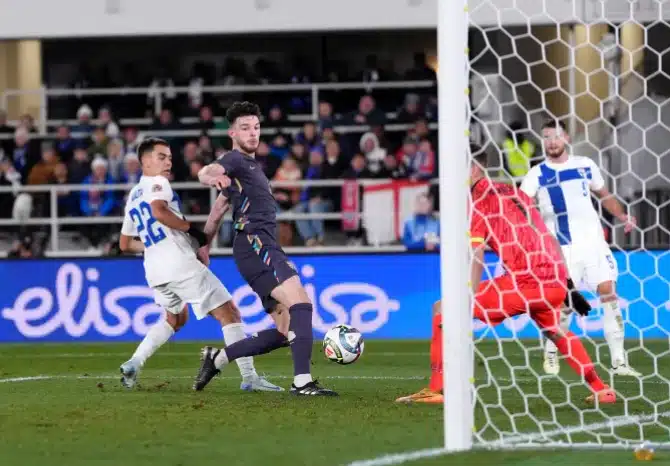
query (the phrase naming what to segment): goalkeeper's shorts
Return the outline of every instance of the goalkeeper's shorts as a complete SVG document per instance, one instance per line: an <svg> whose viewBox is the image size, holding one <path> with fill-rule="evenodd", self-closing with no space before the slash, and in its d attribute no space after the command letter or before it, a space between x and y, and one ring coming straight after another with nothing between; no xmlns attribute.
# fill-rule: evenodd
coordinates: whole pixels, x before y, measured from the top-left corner
<svg viewBox="0 0 670 466"><path fill-rule="evenodd" d="M518 288L510 276L504 275L491 280L487 280L481 283L475 296L474 317L490 325L497 325L503 322L506 318L515 316L524 313L529 313L531 317L541 329L546 329L558 327L559 312L563 305L567 292L564 287L554 285L550 286L539 286L524 288Z"/></svg>

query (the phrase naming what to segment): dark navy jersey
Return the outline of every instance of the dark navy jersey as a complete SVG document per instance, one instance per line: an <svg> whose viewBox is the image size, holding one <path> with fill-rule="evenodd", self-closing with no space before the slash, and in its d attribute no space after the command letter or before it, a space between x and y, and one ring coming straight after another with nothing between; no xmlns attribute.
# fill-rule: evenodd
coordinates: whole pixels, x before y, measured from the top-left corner
<svg viewBox="0 0 670 466"><path fill-rule="evenodd" d="M265 231L274 238L276 234L276 219L277 205L270 188L269 181L264 172L262 167L255 158L241 153L236 149L220 157L216 162L224 167L227 175L231 178L231 186L223 191L233 209L234 223L234 229L251 233L261 231Z"/></svg>

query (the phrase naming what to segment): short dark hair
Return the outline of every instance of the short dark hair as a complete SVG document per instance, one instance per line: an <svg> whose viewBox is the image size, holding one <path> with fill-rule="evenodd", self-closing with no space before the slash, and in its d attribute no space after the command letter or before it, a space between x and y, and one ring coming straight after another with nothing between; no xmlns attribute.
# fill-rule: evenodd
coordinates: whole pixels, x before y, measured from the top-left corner
<svg viewBox="0 0 670 466"><path fill-rule="evenodd" d="M153 137L149 137L141 142L138 148L137 153L139 159L141 160L143 156L149 154L153 151L156 146L164 146L169 147L169 144L164 140L159 138Z"/></svg>
<svg viewBox="0 0 670 466"><path fill-rule="evenodd" d="M474 143L470 143L470 150L472 157L473 162L479 165L482 169L486 169L488 166L488 157L486 151L482 147Z"/></svg>
<svg viewBox="0 0 670 466"><path fill-rule="evenodd" d="M235 102L227 109L226 114L226 118L229 124L233 125L236 120L241 117L246 116L255 116L260 118L261 114L259 106L257 104L247 101L242 102Z"/></svg>
<svg viewBox="0 0 670 466"><path fill-rule="evenodd" d="M566 125L563 121L556 119L551 118L546 120L543 124L541 129L546 129L550 128L557 129L561 129L565 132L567 132L567 127Z"/></svg>

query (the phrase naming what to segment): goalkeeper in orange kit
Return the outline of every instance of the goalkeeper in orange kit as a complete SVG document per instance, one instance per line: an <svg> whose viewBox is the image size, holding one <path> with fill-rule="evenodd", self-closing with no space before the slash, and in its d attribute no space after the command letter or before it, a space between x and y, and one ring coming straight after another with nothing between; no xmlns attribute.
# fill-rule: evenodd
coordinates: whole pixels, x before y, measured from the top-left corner
<svg viewBox="0 0 670 466"><path fill-rule="evenodd" d="M474 253L471 275L472 290L475 294L474 317L493 326L500 324L507 318L527 312L543 333L554 342L561 353L567 357L567 362L589 385L593 393L586 402L615 403L616 393L602 382L595 369L591 359L579 339L571 332L564 333L559 327L559 314L568 296L568 274L559 247L543 222L531 199L512 185L493 182L485 175L486 155L480 150L473 146L474 161L471 167L472 214L470 232ZM433 332L430 352L432 373L429 387L415 394L399 398L397 402L443 403L442 352L442 322L439 301L434 305ZM506 270L505 275L480 283L483 270L484 245L489 246L500 258Z"/></svg>

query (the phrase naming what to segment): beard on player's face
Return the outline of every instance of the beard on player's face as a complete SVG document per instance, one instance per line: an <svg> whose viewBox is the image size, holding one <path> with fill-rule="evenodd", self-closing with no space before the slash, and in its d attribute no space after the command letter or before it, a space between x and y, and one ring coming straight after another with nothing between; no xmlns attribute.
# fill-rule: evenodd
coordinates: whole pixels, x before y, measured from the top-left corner
<svg viewBox="0 0 670 466"><path fill-rule="evenodd" d="M241 139L237 139L237 143L240 148L246 153L251 154L255 153L259 145L259 140L249 139L245 141Z"/></svg>
<svg viewBox="0 0 670 466"><path fill-rule="evenodd" d="M551 158L557 158L561 156L564 152L565 150L565 144L553 144L545 148L545 151L547 156Z"/></svg>

